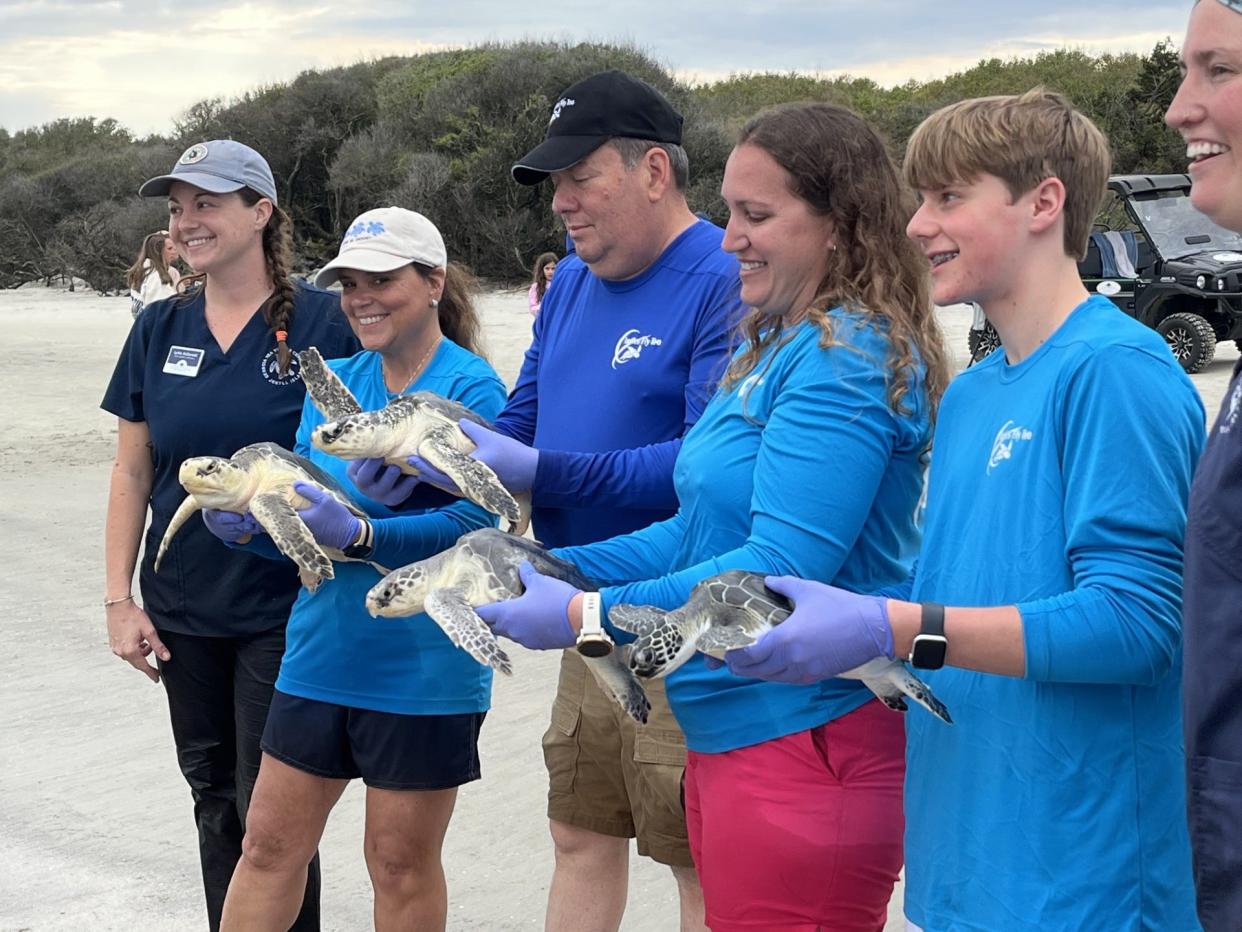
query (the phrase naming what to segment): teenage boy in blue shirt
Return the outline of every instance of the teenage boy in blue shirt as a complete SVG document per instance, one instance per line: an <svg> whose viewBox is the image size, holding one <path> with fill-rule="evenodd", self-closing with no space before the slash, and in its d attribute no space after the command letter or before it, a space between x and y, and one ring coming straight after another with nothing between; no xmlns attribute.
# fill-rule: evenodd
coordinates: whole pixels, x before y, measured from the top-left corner
<svg viewBox="0 0 1242 932"><path fill-rule="evenodd" d="M930 259L936 303L979 302L1000 336L1004 348L958 376L943 397L935 439L922 547L915 572L901 591L864 596L812 582L799 583L793 616L749 648L726 655L733 673L792 683L827 679L879 655L909 657L955 718L950 728L916 709L907 716L905 915L912 929L1035 932L1056 929L1194 930L1196 924L1186 826L1179 711L1182 544L1190 479L1204 438L1203 404L1159 336L1084 289L1076 270L1109 174L1108 144L1097 128L1060 96L1037 89L1023 95L963 101L935 113L913 134L904 167L924 201L907 228Z"/></svg>

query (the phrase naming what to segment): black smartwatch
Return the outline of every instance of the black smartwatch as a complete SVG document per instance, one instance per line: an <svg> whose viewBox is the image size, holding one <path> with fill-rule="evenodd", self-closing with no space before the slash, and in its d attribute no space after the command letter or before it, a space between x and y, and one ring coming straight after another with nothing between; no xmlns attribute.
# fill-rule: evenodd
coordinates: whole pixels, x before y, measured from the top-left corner
<svg viewBox="0 0 1242 932"><path fill-rule="evenodd" d="M342 549L342 553L349 559L358 560L370 560L373 550L373 532L370 522L364 519L360 519L361 528L359 536L354 543Z"/></svg>
<svg viewBox="0 0 1242 932"><path fill-rule="evenodd" d="M913 639L909 662L914 667L924 669L939 669L944 666L947 652L947 639L944 632L944 606L937 603L921 603L921 630Z"/></svg>

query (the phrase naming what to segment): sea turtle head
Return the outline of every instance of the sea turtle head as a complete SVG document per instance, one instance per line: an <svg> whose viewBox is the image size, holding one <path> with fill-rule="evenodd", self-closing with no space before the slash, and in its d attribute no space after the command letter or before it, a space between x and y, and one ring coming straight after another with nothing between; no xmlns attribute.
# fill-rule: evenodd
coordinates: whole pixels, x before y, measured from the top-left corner
<svg viewBox="0 0 1242 932"><path fill-rule="evenodd" d="M421 565L416 563L391 572L368 591L365 602L368 612L374 617L400 617L421 613L424 609L424 601L430 589L430 576Z"/></svg>
<svg viewBox="0 0 1242 932"><path fill-rule="evenodd" d="M323 423L314 429L311 440L313 446L331 455L343 458L352 459L374 456L378 453L375 442L377 427L374 417L370 417L371 411L360 414L349 415Z"/></svg>
<svg viewBox="0 0 1242 932"><path fill-rule="evenodd" d="M203 507L228 509L233 506L244 503L246 491L250 483L246 471L228 459L212 456L202 456L185 459L179 469L179 482Z"/></svg>
<svg viewBox="0 0 1242 932"><path fill-rule="evenodd" d="M628 664L635 675L644 678L656 678L665 676L687 660L691 652L685 651L686 643L677 615L650 606L621 604L609 609L609 619L616 628L638 635L630 645Z"/></svg>

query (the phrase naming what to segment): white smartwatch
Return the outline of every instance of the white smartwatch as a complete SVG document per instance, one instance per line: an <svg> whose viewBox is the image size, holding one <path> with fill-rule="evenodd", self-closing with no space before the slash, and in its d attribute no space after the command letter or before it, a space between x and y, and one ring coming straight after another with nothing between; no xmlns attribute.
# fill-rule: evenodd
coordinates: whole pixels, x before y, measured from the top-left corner
<svg viewBox="0 0 1242 932"><path fill-rule="evenodd" d="M613 651L614 643L602 627L601 618L600 596L599 592L584 592L582 604L582 624L575 646L577 651L585 657L594 658L605 657Z"/></svg>

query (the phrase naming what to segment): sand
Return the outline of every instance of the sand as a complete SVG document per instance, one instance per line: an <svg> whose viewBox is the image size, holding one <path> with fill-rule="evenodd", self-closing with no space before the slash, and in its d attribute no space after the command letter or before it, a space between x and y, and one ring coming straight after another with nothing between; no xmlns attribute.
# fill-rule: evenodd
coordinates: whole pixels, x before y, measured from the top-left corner
<svg viewBox="0 0 1242 932"><path fill-rule="evenodd" d="M205 926L189 792L177 768L162 690L109 653L101 601L103 590L102 528L116 422L97 407L130 324L128 299L29 287L0 293L0 329L7 347L0 371L0 535L10 556L0 565L0 611L9 645L0 660L0 931L194 930ZM493 706L481 739L484 779L463 788L445 846L450 930L539 930L553 861L543 813L546 783L539 743L555 686L556 657L512 647L516 676L497 679ZM335 810L322 843L324 929L355 930L370 928L370 890L361 851L363 788L355 782ZM489 294L482 302L488 346L497 371L512 385L530 335L524 290ZM675 890L667 869L632 855L629 905L623 927L630 932L676 930ZM1232 345L1221 345L1215 362L1195 380L1213 417L1238 354ZM968 310L958 307L940 312L959 365L964 364ZM892 906L889 929L901 929L899 891Z"/></svg>

